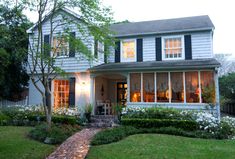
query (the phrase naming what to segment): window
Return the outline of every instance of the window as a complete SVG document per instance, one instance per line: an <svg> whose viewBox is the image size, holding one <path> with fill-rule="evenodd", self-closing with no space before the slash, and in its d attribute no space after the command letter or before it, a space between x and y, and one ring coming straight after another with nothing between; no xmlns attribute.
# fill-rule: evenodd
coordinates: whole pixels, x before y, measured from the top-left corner
<svg viewBox="0 0 235 159"><path fill-rule="evenodd" d="M162 46L163 50L162 49L163 56L162 56L164 60L168 59L184 59L184 51L183 40L183 36L178 36L176 37L167 37L163 38L163 48Z"/></svg>
<svg viewBox="0 0 235 159"><path fill-rule="evenodd" d="M135 62L136 60L136 41L135 39L133 40L123 40L121 43L122 48L121 49L121 61L124 62Z"/></svg>
<svg viewBox="0 0 235 159"><path fill-rule="evenodd" d="M133 102L141 102L141 74L139 73L131 73L130 76L130 101Z"/></svg>
<svg viewBox="0 0 235 159"><path fill-rule="evenodd" d="M69 52L69 43L62 37L60 37L56 36L58 37L53 37L53 52L54 56L68 56Z"/></svg>
<svg viewBox="0 0 235 159"><path fill-rule="evenodd" d="M215 92L214 79L214 75L213 71L201 71L200 74L201 89L202 93L202 102L205 103L215 103Z"/></svg>
<svg viewBox="0 0 235 159"><path fill-rule="evenodd" d="M171 102L184 102L184 88L183 73L181 72L172 72L170 73L171 81Z"/></svg>
<svg viewBox="0 0 235 159"><path fill-rule="evenodd" d="M55 109L57 108L64 107L68 107L69 105L69 80L54 80L54 105Z"/></svg>
<svg viewBox="0 0 235 159"><path fill-rule="evenodd" d="M97 58L98 58L98 53L104 53L104 45L100 42L97 40L95 40L94 51L94 57Z"/></svg>
<svg viewBox="0 0 235 159"><path fill-rule="evenodd" d="M185 76L186 90L186 102L189 103L199 103L199 99L200 95L199 97L200 92L199 87L198 76L198 72L194 71L196 72L185 72Z"/></svg>
<svg viewBox="0 0 235 159"><path fill-rule="evenodd" d="M155 91L154 87L155 89L154 82L154 73L143 73L143 98L144 102L154 102L155 100L155 94L154 89Z"/></svg>
<svg viewBox="0 0 235 159"><path fill-rule="evenodd" d="M169 91L168 75L168 74L169 73L157 73L157 101L160 102L169 102L169 96L170 98Z"/></svg>

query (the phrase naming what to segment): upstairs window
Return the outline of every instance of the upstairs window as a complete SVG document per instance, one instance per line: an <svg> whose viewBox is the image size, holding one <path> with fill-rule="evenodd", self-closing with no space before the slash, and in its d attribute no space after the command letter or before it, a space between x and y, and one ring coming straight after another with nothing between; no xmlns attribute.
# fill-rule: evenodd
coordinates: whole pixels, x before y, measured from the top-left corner
<svg viewBox="0 0 235 159"><path fill-rule="evenodd" d="M132 40L123 40L121 43L121 62L136 62L136 40L134 39L130 39Z"/></svg>
<svg viewBox="0 0 235 159"><path fill-rule="evenodd" d="M98 54L100 53L104 53L104 47L103 43L102 43L97 40L95 40L94 49L94 57L97 58L98 58Z"/></svg>
<svg viewBox="0 0 235 159"><path fill-rule="evenodd" d="M163 56L162 56L164 60L169 60L180 59L184 59L184 51L183 40L184 42L183 36L174 36L170 37L163 37L163 47L162 45L163 51L162 49Z"/></svg>
<svg viewBox="0 0 235 159"><path fill-rule="evenodd" d="M57 57L64 56L62 57L67 56L69 55L69 42L64 39L63 37L53 37L53 55Z"/></svg>

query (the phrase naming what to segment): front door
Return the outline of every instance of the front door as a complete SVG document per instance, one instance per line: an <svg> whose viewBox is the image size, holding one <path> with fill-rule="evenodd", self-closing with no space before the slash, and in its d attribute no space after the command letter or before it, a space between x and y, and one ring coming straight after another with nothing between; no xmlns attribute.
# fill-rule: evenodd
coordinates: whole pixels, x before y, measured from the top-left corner
<svg viewBox="0 0 235 159"><path fill-rule="evenodd" d="M127 83L125 82L118 82L117 85L117 102L119 105L126 106L127 98Z"/></svg>

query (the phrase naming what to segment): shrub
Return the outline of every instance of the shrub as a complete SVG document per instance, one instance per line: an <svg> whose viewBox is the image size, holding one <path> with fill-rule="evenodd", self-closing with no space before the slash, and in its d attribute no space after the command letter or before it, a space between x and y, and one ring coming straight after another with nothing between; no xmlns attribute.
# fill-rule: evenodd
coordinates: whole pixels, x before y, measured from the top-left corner
<svg viewBox="0 0 235 159"><path fill-rule="evenodd" d="M7 125L8 124L8 120L11 119L0 111L0 126L3 125Z"/></svg>
<svg viewBox="0 0 235 159"><path fill-rule="evenodd" d="M100 132L95 135L91 142L92 145L97 145L106 144L119 141L120 140L130 135L139 133L141 131L138 129L133 127L127 126L119 126L121 127L117 127L104 130Z"/></svg>
<svg viewBox="0 0 235 159"><path fill-rule="evenodd" d="M78 126L67 125L61 124L53 124L50 131L47 131L47 125L45 124L39 124L41 125L37 125L34 129L29 132L29 137L31 137L33 139L37 140L41 142L45 142L51 144L57 144L61 143L80 129ZM51 141L47 142L49 141L45 141L49 139Z"/></svg>
<svg viewBox="0 0 235 159"><path fill-rule="evenodd" d="M132 126L139 128L150 128L154 127L155 128L165 127L169 127L171 126L176 128L180 128L184 130L188 130L192 131L197 129L198 127L197 123L195 121L183 120L165 119L142 119L132 118L134 119L129 118L125 118L121 120L121 122L123 125L127 125Z"/></svg>
<svg viewBox="0 0 235 159"><path fill-rule="evenodd" d="M180 113L183 111L177 109L171 108L154 107L146 108L134 107L136 108L127 108L123 110L122 114L122 118L139 118L156 119L169 119L186 120L190 120L192 119L190 115L191 114L184 114Z"/></svg>

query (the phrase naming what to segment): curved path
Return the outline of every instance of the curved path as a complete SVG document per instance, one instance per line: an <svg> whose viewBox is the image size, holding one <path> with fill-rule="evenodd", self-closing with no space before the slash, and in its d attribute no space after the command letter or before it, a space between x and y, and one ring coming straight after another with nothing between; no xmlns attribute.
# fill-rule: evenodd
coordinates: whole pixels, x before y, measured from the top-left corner
<svg viewBox="0 0 235 159"><path fill-rule="evenodd" d="M47 157L47 159L84 159L86 156L88 152L91 139L95 134L101 130L102 129L92 128L84 128L84 129L70 137L57 148L52 154Z"/></svg>

